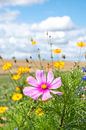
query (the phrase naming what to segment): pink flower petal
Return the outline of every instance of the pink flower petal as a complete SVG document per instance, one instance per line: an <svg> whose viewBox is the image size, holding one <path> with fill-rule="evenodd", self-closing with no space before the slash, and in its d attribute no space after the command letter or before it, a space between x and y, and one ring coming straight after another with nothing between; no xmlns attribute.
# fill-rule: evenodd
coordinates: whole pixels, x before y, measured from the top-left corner
<svg viewBox="0 0 86 130"><path fill-rule="evenodd" d="M52 97L49 90L47 90L43 93L42 100L43 101L50 99Z"/></svg>
<svg viewBox="0 0 86 130"><path fill-rule="evenodd" d="M34 100L39 99L37 98L43 94L44 93L40 92L37 88L31 87L25 87L23 90L24 95L28 96L34 99Z"/></svg>
<svg viewBox="0 0 86 130"><path fill-rule="evenodd" d="M51 89L56 89L60 87L62 84L60 76L59 78L56 78L51 84L50 90Z"/></svg>
<svg viewBox="0 0 86 130"><path fill-rule="evenodd" d="M50 90L50 92L54 94L60 95L64 94L62 92Z"/></svg>
<svg viewBox="0 0 86 130"><path fill-rule="evenodd" d="M38 85L37 81L34 77L30 76L27 78L28 85L29 84L36 87Z"/></svg>
<svg viewBox="0 0 86 130"><path fill-rule="evenodd" d="M53 72L51 71L49 71L47 77L47 83L51 83L53 81L54 77Z"/></svg>
<svg viewBox="0 0 86 130"><path fill-rule="evenodd" d="M42 94L42 93L38 93L33 96L31 97L35 100L37 100Z"/></svg>
<svg viewBox="0 0 86 130"><path fill-rule="evenodd" d="M39 83L44 82L46 82L46 75L45 75L43 70L37 70L36 73L36 78Z"/></svg>

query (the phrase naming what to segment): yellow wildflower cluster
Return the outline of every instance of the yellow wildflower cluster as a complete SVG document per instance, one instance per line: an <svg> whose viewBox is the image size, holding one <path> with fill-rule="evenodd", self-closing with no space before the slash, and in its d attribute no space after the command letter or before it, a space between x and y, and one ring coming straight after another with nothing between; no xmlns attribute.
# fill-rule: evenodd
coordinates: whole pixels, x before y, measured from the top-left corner
<svg viewBox="0 0 86 130"><path fill-rule="evenodd" d="M12 77L13 80L19 80L21 77L21 75L19 74L14 74Z"/></svg>
<svg viewBox="0 0 86 130"><path fill-rule="evenodd" d="M3 65L2 69L5 71L9 70L12 66L12 63L8 62L7 62Z"/></svg>
<svg viewBox="0 0 86 130"><path fill-rule="evenodd" d="M81 41L82 42L77 42L77 46L80 47L85 47L86 45L86 43Z"/></svg>
<svg viewBox="0 0 86 130"><path fill-rule="evenodd" d="M44 113L42 109L43 108L38 108L37 110L36 108L35 114L39 116L45 115L44 114Z"/></svg>
<svg viewBox="0 0 86 130"><path fill-rule="evenodd" d="M54 67L60 69L64 68L64 62L62 61L57 61L55 62L54 63Z"/></svg>
<svg viewBox="0 0 86 130"><path fill-rule="evenodd" d="M12 79L15 80L19 80L20 79L22 74L30 72L30 68L28 67L20 67L17 69L17 73L12 76Z"/></svg>
<svg viewBox="0 0 86 130"><path fill-rule="evenodd" d="M2 114L6 112L8 108L9 107L4 106L0 106L0 114Z"/></svg>
<svg viewBox="0 0 86 130"><path fill-rule="evenodd" d="M22 66L18 68L17 73L20 74L26 73L30 72L30 68L28 67L22 67Z"/></svg>
<svg viewBox="0 0 86 130"><path fill-rule="evenodd" d="M21 99L22 99L23 95L20 93L14 93L12 97L13 102L14 101L17 101Z"/></svg>

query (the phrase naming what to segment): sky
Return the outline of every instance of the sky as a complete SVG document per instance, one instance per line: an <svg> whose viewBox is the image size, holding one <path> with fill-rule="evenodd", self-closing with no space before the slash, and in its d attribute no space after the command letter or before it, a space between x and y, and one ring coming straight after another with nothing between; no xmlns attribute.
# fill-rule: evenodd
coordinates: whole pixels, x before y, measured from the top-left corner
<svg viewBox="0 0 86 130"><path fill-rule="evenodd" d="M80 54L80 50L76 45L77 42L82 41L86 42L86 19L85 15L86 9L86 0L0 0L0 55L5 58L11 58L14 56L18 58L29 58L31 55L34 59L37 57L38 47L40 50L42 58L49 59L50 57L50 49L49 42L52 42L53 46L52 45L53 49L60 48L62 49L62 54L64 54L67 56L67 60L78 60ZM32 38L37 41L38 44L34 46L31 45L31 38ZM82 54L83 58L80 59L85 61L84 56L85 51L86 53L86 48L82 49ZM59 59L60 56L54 55L54 60ZM48 38L47 33L48 31L48 35L51 35L51 39Z"/></svg>

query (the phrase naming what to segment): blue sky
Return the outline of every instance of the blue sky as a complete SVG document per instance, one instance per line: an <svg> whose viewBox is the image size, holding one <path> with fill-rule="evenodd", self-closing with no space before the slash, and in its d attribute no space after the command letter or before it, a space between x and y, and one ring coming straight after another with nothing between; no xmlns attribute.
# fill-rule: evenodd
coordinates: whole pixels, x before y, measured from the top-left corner
<svg viewBox="0 0 86 130"><path fill-rule="evenodd" d="M66 15L71 17L74 22L79 26L86 26L86 19L85 15L86 9L86 0L46 0L44 3L40 4L27 5L17 6L19 5L12 7L14 6L9 6L9 9L14 10L18 10L22 13L21 14L18 19L20 21L31 22L35 23L33 22L40 22L42 20L48 18L46 17L55 16L62 16Z"/></svg>
<svg viewBox="0 0 86 130"><path fill-rule="evenodd" d="M49 40L46 36L46 32L48 31L49 35L53 36L52 37L53 49L57 48L61 48L63 50L63 54L67 55L67 59L70 60L77 60L80 50L78 49L77 51L76 43L80 41L82 41L86 42L86 19L85 15L86 9L86 0L3 0L5 1L0 1L0 55L1 55L6 58L10 58L14 56L18 58L25 58L31 56L32 54L34 58L36 58L37 48L40 48L41 52L42 55L48 59L50 56L48 41ZM32 47L30 38L32 38L41 44L37 44L36 47ZM82 49L82 54L84 61L84 54L86 53L86 49ZM47 49L47 52L45 52L45 49ZM55 58L56 60L56 56L54 56ZM47 58L46 56L47 53Z"/></svg>

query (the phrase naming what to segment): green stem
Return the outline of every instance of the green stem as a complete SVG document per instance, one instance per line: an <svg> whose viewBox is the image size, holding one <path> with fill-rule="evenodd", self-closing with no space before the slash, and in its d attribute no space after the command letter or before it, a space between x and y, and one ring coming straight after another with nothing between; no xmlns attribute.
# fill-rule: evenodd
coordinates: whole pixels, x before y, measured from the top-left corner
<svg viewBox="0 0 86 130"><path fill-rule="evenodd" d="M57 130L61 130L61 129L63 126L65 115L66 105L64 103L62 114L60 124L60 128Z"/></svg>
<svg viewBox="0 0 86 130"><path fill-rule="evenodd" d="M16 84L16 82L15 82L11 79L12 77L11 78L12 74L10 70L9 71L9 78L14 87Z"/></svg>
<svg viewBox="0 0 86 130"><path fill-rule="evenodd" d="M50 48L51 53L51 57L52 67L53 69L53 58L52 47L52 43L50 43L50 46L51 50Z"/></svg>
<svg viewBox="0 0 86 130"><path fill-rule="evenodd" d="M23 118L23 119L19 128L22 128L23 127L26 120L29 119L30 123L32 123L31 120L32 122L30 115L31 117L31 112L35 105L39 106L38 105L38 103L34 104L36 102L32 102L30 109L29 107L29 112L27 113L28 112L23 109L23 114L22 112ZM19 111L20 111L20 110L19 109Z"/></svg>
<svg viewBox="0 0 86 130"><path fill-rule="evenodd" d="M43 69L42 61L41 58L40 49L38 47L38 57L40 64L41 69Z"/></svg>

